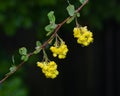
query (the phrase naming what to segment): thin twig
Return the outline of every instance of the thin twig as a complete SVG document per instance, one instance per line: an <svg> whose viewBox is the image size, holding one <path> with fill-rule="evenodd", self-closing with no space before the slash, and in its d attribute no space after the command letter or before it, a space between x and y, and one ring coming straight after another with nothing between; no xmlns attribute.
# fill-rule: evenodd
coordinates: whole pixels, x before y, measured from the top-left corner
<svg viewBox="0 0 120 96"><path fill-rule="evenodd" d="M66 20L68 20L73 16L70 16L65 19L65 20L58 24L54 32L48 40L42 44L41 48L43 49L47 46L45 45L48 45L49 41L56 36L56 35L58 31L62 26L63 25L68 21ZM22 61L17 67L16 65L16 70L13 72L7 75L1 80L0 79L0 84L1 84L8 78L18 70L25 64L25 61ZM88 0L84 0L86 1L74 12L77 12L75 13L80 12L81 9L87 4ZM29 57L33 55L34 53L34 51L30 53L29 52L28 57Z"/></svg>
<svg viewBox="0 0 120 96"><path fill-rule="evenodd" d="M78 12L87 4L89 0L85 0L85 2L75 11Z"/></svg>

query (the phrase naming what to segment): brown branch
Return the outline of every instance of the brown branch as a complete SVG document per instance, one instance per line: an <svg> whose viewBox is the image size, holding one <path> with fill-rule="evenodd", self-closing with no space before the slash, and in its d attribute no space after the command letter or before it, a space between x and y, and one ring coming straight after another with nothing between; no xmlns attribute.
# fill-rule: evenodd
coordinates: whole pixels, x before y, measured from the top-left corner
<svg viewBox="0 0 120 96"><path fill-rule="evenodd" d="M85 0L85 2L75 11L78 12L87 4L89 0Z"/></svg>
<svg viewBox="0 0 120 96"><path fill-rule="evenodd" d="M22 67L25 63L25 61L21 62L16 68L15 71L8 74L1 80L0 81L0 85L2 83L9 77ZM32 53L29 53L28 56L29 57L33 55L33 51Z"/></svg>
<svg viewBox="0 0 120 96"><path fill-rule="evenodd" d="M63 25L73 16L70 16L68 17L62 22L58 24L54 32L48 40L42 44L41 48L43 49L47 46L45 45L48 45L49 41L56 36L56 35L58 31L62 26ZM10 73L11 74L7 74L1 81L0 79L0 84L1 84L8 78L18 70L25 64L25 61L22 62L17 66L15 71ZM81 9L87 4L88 0L84 0L86 1L74 12L77 12L75 13L80 12ZM28 54L28 57L32 56L34 53L35 52L32 52Z"/></svg>

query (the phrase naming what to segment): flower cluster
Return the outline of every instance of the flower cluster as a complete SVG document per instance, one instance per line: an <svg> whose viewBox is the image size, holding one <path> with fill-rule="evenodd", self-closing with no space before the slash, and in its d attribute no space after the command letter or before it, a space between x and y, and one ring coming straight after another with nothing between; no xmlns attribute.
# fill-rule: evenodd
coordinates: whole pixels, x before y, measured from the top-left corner
<svg viewBox="0 0 120 96"><path fill-rule="evenodd" d="M43 73L44 73L47 78L52 78L52 79L56 78L56 77L59 73L57 70L57 64L53 61L49 61L51 62L37 62L37 66L41 68Z"/></svg>
<svg viewBox="0 0 120 96"><path fill-rule="evenodd" d="M59 59L63 59L66 58L66 55L68 51L67 44L66 46L65 42L62 41L60 45L51 46L50 49L53 53L53 56L56 57L57 57L57 54Z"/></svg>
<svg viewBox="0 0 120 96"><path fill-rule="evenodd" d="M54 61L50 61L48 58L46 53L44 49L43 50L43 55L44 53L43 60L45 61L41 62L37 62L37 66L41 68L43 73L44 73L47 78L52 78L52 79L56 78L59 73L57 70L57 65ZM77 37L77 41L78 43L83 45L84 46L88 46L92 41L93 43L93 36L92 32L89 31L86 26L84 27L75 27L73 31L75 33L73 34L76 39ZM63 40L56 34L56 40L54 44L50 47L50 51L53 53L53 57L57 57L57 55L59 59L63 59L66 58L66 57L68 50L67 46Z"/></svg>
<svg viewBox="0 0 120 96"><path fill-rule="evenodd" d="M73 34L76 39L77 37L77 43L82 44L84 46L88 46L92 41L93 43L93 36L92 32L90 32L87 28L87 26L83 27L75 27L73 30L74 34Z"/></svg>

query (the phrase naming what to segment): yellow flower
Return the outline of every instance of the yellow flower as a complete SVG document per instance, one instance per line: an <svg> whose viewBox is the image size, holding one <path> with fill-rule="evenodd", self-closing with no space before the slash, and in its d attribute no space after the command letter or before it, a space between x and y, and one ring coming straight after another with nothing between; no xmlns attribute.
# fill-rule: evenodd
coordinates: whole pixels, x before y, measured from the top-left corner
<svg viewBox="0 0 120 96"><path fill-rule="evenodd" d="M57 64L53 61L49 61L51 62L37 62L37 66L41 68L43 73L45 74L46 78L52 78L52 79L56 78L56 77L59 73L57 70Z"/></svg>
<svg viewBox="0 0 120 96"><path fill-rule="evenodd" d="M75 38L79 38L80 34L80 32L79 28L75 28L73 29L74 35Z"/></svg>
<svg viewBox="0 0 120 96"><path fill-rule="evenodd" d="M84 46L88 46L92 41L93 43L93 36L92 32L90 32L87 28L87 26L83 27L78 27L80 28L76 27L74 28L73 31L74 33L73 34L76 39L77 37L77 43L82 44Z"/></svg>
<svg viewBox="0 0 120 96"><path fill-rule="evenodd" d="M59 59L63 59L66 58L66 55L68 51L67 44L66 46L64 42L61 42L60 46L51 46L50 49L53 53L53 56L56 57L58 56Z"/></svg>

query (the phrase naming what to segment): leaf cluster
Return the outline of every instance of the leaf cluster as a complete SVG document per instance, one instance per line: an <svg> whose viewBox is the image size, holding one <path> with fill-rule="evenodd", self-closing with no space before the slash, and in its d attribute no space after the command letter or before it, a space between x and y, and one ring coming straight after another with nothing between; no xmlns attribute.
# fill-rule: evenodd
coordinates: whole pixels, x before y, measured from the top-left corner
<svg viewBox="0 0 120 96"><path fill-rule="evenodd" d="M27 49L24 47L23 47L19 49L19 53L21 56L21 60L25 61L26 62L27 61L29 57L27 53Z"/></svg>

